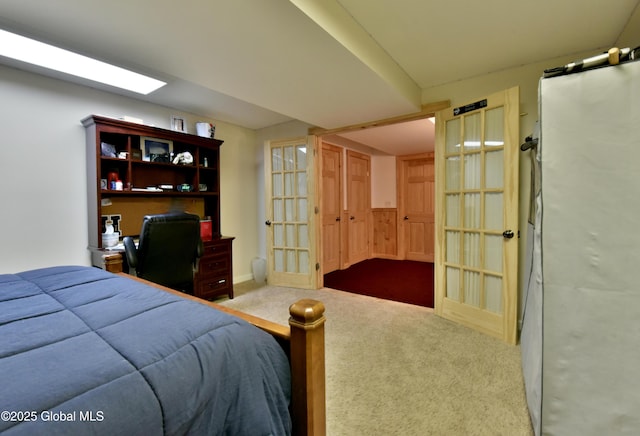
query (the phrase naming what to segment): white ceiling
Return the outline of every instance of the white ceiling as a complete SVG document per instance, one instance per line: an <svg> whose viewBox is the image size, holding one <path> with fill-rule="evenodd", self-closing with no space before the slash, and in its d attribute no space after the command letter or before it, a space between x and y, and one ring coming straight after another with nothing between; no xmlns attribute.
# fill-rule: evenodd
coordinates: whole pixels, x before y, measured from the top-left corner
<svg viewBox="0 0 640 436"><path fill-rule="evenodd" d="M551 58L585 52L606 50L620 40L621 35L633 36L640 45L640 0L541 0L535 1L487 0L480 2L469 0L191 0L187 3L165 0L57 0L54 6L43 8L41 0L2 0L0 8L0 28L8 29L168 81L168 85L141 99L199 115L257 129L296 119L318 127L330 129L419 112L423 89ZM348 139L378 148L404 137L399 131L386 136L387 127L377 130L348 133ZM397 154L397 145L388 153Z"/></svg>
<svg viewBox="0 0 640 436"><path fill-rule="evenodd" d="M374 150L362 150L375 154L402 155L417 154L434 150L435 140L435 131L433 122L427 118L422 120L409 121L401 123L344 132L337 135L330 135L322 138L327 142L348 147L356 148L360 145L364 145Z"/></svg>

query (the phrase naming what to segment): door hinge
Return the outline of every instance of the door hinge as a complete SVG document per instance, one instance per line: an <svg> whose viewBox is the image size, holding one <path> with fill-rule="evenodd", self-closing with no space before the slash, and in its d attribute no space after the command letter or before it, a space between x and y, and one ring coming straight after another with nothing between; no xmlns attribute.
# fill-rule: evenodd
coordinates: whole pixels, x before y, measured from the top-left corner
<svg viewBox="0 0 640 436"><path fill-rule="evenodd" d="M314 209L315 214L318 214L319 212L319 207L316 206Z"/></svg>
<svg viewBox="0 0 640 436"><path fill-rule="evenodd" d="M320 264L318 263L316 263L315 266L316 271L318 271L320 268Z"/></svg>

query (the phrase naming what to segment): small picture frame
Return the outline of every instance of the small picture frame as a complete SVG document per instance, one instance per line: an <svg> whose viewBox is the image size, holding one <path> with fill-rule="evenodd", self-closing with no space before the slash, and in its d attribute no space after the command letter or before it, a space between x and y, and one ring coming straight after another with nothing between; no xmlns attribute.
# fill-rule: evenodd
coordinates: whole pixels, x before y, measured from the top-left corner
<svg viewBox="0 0 640 436"><path fill-rule="evenodd" d="M186 133L186 123L184 118L176 116L171 116L171 128L172 130Z"/></svg>
<svg viewBox="0 0 640 436"><path fill-rule="evenodd" d="M101 156L109 157L114 158L116 157L116 147L113 145L105 142L101 142Z"/></svg>
<svg viewBox="0 0 640 436"><path fill-rule="evenodd" d="M160 139L149 137L140 137L140 148L142 152L142 161L161 163L170 163L173 150L173 141L170 140Z"/></svg>

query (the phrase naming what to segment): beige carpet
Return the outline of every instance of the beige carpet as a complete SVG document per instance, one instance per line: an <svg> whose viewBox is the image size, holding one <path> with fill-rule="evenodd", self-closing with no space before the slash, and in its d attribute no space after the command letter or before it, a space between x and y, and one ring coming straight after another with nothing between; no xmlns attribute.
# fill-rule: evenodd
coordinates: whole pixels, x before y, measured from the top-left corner
<svg viewBox="0 0 640 436"><path fill-rule="evenodd" d="M236 298L232 300L222 299L217 302L281 324L288 324L288 307L299 298L312 298L322 301L326 308L326 368L327 436L390 435L498 435L513 436L533 434L526 405L521 367L520 349L435 316L432 309L347 293L330 289L308 290L266 286L258 288L252 281L235 286Z"/></svg>

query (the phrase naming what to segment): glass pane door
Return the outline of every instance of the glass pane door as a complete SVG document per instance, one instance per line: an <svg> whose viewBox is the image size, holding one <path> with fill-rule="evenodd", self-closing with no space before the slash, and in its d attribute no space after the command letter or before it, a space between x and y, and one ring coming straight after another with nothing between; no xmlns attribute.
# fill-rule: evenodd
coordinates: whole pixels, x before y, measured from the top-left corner
<svg viewBox="0 0 640 436"><path fill-rule="evenodd" d="M268 152L269 160L268 182L270 182L270 203L268 209L268 245L269 283L306 287L310 285L315 262L312 252L311 214L309 207L313 203L310 199L310 181L308 176L309 166L312 161L309 155L310 148L305 139L276 142L270 144Z"/></svg>
<svg viewBox="0 0 640 436"><path fill-rule="evenodd" d="M461 107L463 113L449 109L438 113L436 117L438 124L436 158L441 173L438 177L437 196L443 218L438 222L439 254L436 260L436 313L479 329L495 336L504 337L507 329L510 342L517 312L517 281L517 240L504 239L503 232L510 228L517 234L517 176L518 160L517 127L518 89L514 88L488 97L470 110L468 106ZM511 258L509 263L505 254L508 247Z"/></svg>
<svg viewBox="0 0 640 436"><path fill-rule="evenodd" d="M447 280L445 296L456 301L498 314L502 312L501 282L502 278L502 225L503 171L501 158L504 146L503 127L503 108L499 107L485 111L477 111L470 115L445 121L449 144L455 144L446 149L446 210L447 222L445 226L446 244L447 277L458 276L453 280Z"/></svg>

